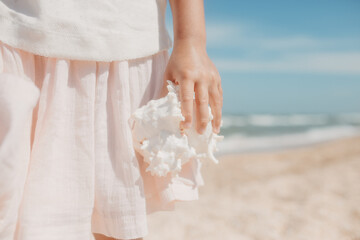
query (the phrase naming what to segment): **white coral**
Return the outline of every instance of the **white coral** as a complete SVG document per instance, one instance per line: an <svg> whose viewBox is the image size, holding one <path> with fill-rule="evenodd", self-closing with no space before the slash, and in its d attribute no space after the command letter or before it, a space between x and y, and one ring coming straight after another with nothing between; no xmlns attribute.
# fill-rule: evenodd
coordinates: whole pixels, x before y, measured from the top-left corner
<svg viewBox="0 0 360 240"><path fill-rule="evenodd" d="M167 88L169 92L165 97L155 100L151 100L145 105L135 111L131 116L133 141L135 150L141 154L149 165L146 171L150 171L152 175L165 176L171 171L172 176L176 176L181 170L182 165L192 159L210 159L217 164L218 162L213 153L218 150L216 147L217 142L222 140L224 136L220 136L212 132L212 128L211 121L213 117L209 106L210 120L203 134L198 134L195 127L195 121L192 125L191 129L185 130L182 135L178 124L184 119L181 113L181 103L178 96L179 90L179 86L168 80Z"/></svg>

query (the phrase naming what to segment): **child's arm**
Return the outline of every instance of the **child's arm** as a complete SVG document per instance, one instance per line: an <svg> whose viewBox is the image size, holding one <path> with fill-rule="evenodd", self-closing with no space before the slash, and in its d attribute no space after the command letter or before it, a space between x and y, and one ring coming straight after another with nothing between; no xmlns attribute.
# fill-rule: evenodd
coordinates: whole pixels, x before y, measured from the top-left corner
<svg viewBox="0 0 360 240"><path fill-rule="evenodd" d="M203 0L169 0L173 15L174 33L174 47L164 74L164 80L170 80L177 81L180 85L180 95L182 106L182 113L185 117L185 121L181 123L183 128L188 128L192 125L193 102L193 95L195 90L196 115L197 123L196 129L199 133L203 132L207 125L209 117L208 110L208 104L210 104L214 118L212 122L214 132L218 133L220 127L222 103L223 99L222 95L221 80L220 76L215 66L209 58L206 51L206 41L205 22Z"/></svg>

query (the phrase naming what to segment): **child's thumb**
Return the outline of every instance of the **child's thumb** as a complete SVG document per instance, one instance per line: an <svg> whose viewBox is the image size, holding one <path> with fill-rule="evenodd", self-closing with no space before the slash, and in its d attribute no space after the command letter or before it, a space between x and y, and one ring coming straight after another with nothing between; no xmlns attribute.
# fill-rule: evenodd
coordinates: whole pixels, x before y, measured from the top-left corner
<svg viewBox="0 0 360 240"><path fill-rule="evenodd" d="M175 82L175 81L171 79L171 77L167 74L165 73L163 76L163 82L162 87L159 94L158 95L157 100L158 98L162 98L165 97L168 93L167 85L168 86L167 80L169 80L173 82Z"/></svg>

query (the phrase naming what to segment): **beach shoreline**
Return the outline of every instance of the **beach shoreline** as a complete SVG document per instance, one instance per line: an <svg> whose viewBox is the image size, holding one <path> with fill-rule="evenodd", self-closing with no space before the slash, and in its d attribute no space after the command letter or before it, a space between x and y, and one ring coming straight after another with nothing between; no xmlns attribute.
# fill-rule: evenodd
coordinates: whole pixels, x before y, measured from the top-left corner
<svg viewBox="0 0 360 240"><path fill-rule="evenodd" d="M203 163L202 172L205 184L199 188L199 200L190 202L178 202L175 212L162 212L149 216L149 235L145 240L158 239L239 239L300 239L343 239L356 240L360 238L360 136L322 142L307 146L255 153L228 154L219 157L219 165L209 162Z"/></svg>
<svg viewBox="0 0 360 240"><path fill-rule="evenodd" d="M339 138L330 139L326 139L316 142L307 143L303 143L286 146L281 146L269 148L262 148L251 150L241 151L235 152L237 151L221 153L216 157L222 158L224 157L226 158L230 156L250 155L254 154L258 155L259 154L265 154L284 153L289 151L300 150L304 150L325 144L330 144L336 142L341 142L345 141L343 140L360 138L360 134L356 134L348 136Z"/></svg>

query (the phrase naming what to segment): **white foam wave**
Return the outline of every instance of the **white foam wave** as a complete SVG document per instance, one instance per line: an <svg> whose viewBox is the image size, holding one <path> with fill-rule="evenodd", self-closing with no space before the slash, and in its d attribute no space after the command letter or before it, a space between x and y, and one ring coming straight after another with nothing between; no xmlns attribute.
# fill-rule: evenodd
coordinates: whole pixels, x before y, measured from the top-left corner
<svg viewBox="0 0 360 240"><path fill-rule="evenodd" d="M348 114L342 114L337 116L338 120L342 122L344 122L356 124L360 124L360 113L350 113Z"/></svg>
<svg viewBox="0 0 360 240"><path fill-rule="evenodd" d="M307 145L347 137L355 136L360 135L360 128L352 126L347 125L343 125L343 126L315 128L309 130L301 133L270 136L250 137L243 135L238 134L230 136L225 137L224 141L219 144L219 150L218 154L246 152L260 151L269 150L280 149L299 146Z"/></svg>
<svg viewBox="0 0 360 240"><path fill-rule="evenodd" d="M296 126L317 125L322 125L327 123L327 117L322 115L281 115L277 116L271 115L254 115L249 117L249 124L255 126Z"/></svg>
<svg viewBox="0 0 360 240"><path fill-rule="evenodd" d="M235 127L242 127L247 125L248 124L246 118L247 117L241 116L235 116L227 115L229 116L224 116L222 117L223 123L222 128Z"/></svg>
<svg viewBox="0 0 360 240"><path fill-rule="evenodd" d="M360 124L360 113L351 113L347 114L340 114L336 115L324 114L299 114L277 115L263 114L241 115L227 115L223 116L223 128L251 126L256 127L280 127L303 126L319 126L326 125L332 122L340 125L345 124Z"/></svg>

